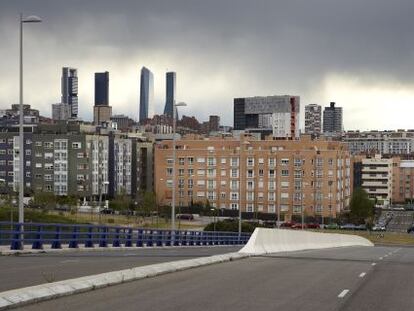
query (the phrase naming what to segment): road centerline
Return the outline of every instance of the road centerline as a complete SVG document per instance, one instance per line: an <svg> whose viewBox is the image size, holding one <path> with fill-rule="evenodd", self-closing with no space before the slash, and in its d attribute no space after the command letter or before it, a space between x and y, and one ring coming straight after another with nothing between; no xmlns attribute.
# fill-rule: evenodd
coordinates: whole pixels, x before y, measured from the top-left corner
<svg viewBox="0 0 414 311"><path fill-rule="evenodd" d="M350 289L344 289L338 296L338 298L343 298L348 294L349 290Z"/></svg>

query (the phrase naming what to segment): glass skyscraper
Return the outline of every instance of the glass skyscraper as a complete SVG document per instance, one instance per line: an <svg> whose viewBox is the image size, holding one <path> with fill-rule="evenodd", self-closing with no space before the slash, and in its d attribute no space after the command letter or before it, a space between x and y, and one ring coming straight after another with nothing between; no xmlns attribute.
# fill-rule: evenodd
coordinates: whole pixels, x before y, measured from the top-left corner
<svg viewBox="0 0 414 311"><path fill-rule="evenodd" d="M70 118L77 118L78 114L78 84L77 69L66 67L62 67L61 90L61 104L68 105L69 107Z"/></svg>
<svg viewBox="0 0 414 311"><path fill-rule="evenodd" d="M152 117L153 102L154 94L154 82L153 75L151 71L145 67L142 67L141 71L140 90L140 99L139 118L139 122L143 122L144 120L148 119L149 115Z"/></svg>
<svg viewBox="0 0 414 311"><path fill-rule="evenodd" d="M99 73L95 73L95 106L109 106L109 72L105 72Z"/></svg>
<svg viewBox="0 0 414 311"><path fill-rule="evenodd" d="M174 107L176 91L176 73L174 72L167 72L166 75L166 102L164 111L164 115L166 115L172 118L173 116ZM177 120L178 118L178 114L176 114Z"/></svg>

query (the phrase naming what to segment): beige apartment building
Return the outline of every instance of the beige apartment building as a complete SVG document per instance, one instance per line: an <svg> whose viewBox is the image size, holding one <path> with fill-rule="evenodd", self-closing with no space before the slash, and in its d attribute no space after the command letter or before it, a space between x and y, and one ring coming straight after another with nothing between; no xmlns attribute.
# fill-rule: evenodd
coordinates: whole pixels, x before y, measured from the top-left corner
<svg viewBox="0 0 414 311"><path fill-rule="evenodd" d="M277 213L280 208L281 220L289 221L293 215L301 215L303 207L305 216L326 217L335 217L341 211L349 206L351 190L351 159L345 145L340 142L320 140L311 140L309 136L304 136L299 140L258 140L250 136L243 136L239 139L233 138L201 138L193 136L177 141L176 164L176 205L188 206L193 202L209 203L213 208L228 209L240 209L247 212ZM173 172L172 141L162 141L155 147L154 162L154 181L158 204L171 205L172 196Z"/></svg>

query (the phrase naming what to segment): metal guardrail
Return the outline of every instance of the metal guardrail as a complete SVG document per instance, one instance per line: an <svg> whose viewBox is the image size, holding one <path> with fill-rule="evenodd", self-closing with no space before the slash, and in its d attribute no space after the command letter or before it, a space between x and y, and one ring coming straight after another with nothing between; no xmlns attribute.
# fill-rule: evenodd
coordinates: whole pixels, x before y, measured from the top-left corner
<svg viewBox="0 0 414 311"><path fill-rule="evenodd" d="M91 248L96 246L103 247L122 247L182 246L233 245L241 245L246 244L251 234L242 232L240 237L238 233L232 232L175 230L134 228L111 226L66 224L38 223L20 223L0 222L0 245L10 245L10 250L18 250L22 249L24 245L32 245L32 249L43 249L45 245L49 245L53 249L60 249L64 247L73 248L78 248L82 246L86 248Z"/></svg>

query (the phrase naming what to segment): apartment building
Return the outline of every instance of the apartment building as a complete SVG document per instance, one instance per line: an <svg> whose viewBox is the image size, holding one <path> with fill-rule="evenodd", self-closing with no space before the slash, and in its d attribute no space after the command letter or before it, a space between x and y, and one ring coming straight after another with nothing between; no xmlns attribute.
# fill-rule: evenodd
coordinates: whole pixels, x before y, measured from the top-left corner
<svg viewBox="0 0 414 311"><path fill-rule="evenodd" d="M350 131L346 132L342 139L347 143L349 150L353 155L362 154L373 154L377 153L381 154L398 155L411 154L414 150L414 131L412 130L404 131L406 130L400 130L396 131Z"/></svg>
<svg viewBox="0 0 414 311"><path fill-rule="evenodd" d="M384 205L389 205L392 199L393 193L393 178L394 158L384 158L378 154L373 157L368 157L361 160L362 165L361 168L361 186L368 194L369 198L375 200L377 204Z"/></svg>
<svg viewBox="0 0 414 311"><path fill-rule="evenodd" d="M173 177L176 181L176 205L189 206L194 202L208 203L215 208L226 209L240 209L247 212L277 213L280 208L281 220L290 220L293 215L301 215L303 209L305 215L319 217L334 217L349 206L351 190L351 162L349 153L343 143L323 140L314 141L305 136L300 140L258 140L251 136L243 136L239 139L231 138L208 138L187 137L177 142L176 167L176 174L173 176L172 141L163 141L155 146L154 157L155 166L154 171L157 200L162 204L171 205Z"/></svg>

